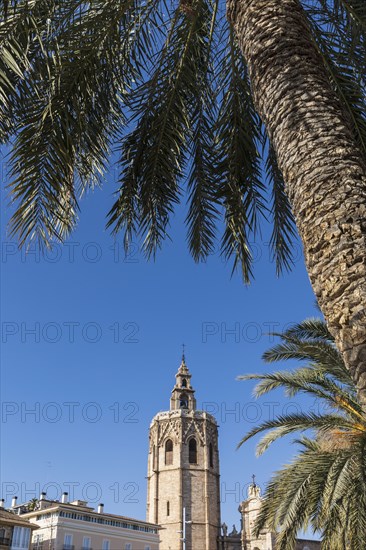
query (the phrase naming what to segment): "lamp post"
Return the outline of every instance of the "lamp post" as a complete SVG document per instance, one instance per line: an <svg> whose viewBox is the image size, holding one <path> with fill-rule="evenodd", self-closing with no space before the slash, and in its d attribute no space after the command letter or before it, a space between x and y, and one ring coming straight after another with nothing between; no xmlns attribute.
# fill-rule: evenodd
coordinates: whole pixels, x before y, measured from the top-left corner
<svg viewBox="0 0 366 550"><path fill-rule="evenodd" d="M178 532L182 534L182 538L181 539L183 543L183 550L186 550L186 526L187 524L191 524L194 522L190 521L187 521L186 518L186 509L187 508L183 507L183 511L182 526L183 529L179 531Z"/></svg>

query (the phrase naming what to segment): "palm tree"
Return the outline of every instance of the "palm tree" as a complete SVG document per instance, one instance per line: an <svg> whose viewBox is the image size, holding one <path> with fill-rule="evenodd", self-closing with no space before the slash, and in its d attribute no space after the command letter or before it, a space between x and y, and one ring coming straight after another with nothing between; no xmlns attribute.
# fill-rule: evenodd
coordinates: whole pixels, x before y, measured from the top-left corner
<svg viewBox="0 0 366 550"><path fill-rule="evenodd" d="M39 504L39 500L36 498L32 498L28 503L27 505L28 511L32 511L38 509Z"/></svg>
<svg viewBox="0 0 366 550"><path fill-rule="evenodd" d="M282 172L300 236L303 242L306 266L319 304L358 389L361 402L366 406L366 345L365 330L366 292L366 177L365 152L355 146L361 136L355 137L356 127L343 99L352 89L341 91L342 85L334 80L332 73L335 64L342 70L348 62L334 59L329 63L327 59L329 51L338 46L339 42L325 39L325 34L338 18L332 9L329 20L324 12L320 14L323 24L319 37L299 0L246 0L242 1L228 0L229 13L248 65L256 108L266 126ZM344 13L343 28L355 25L359 14L365 23L366 5L347 0L331 2L336 9ZM359 112L361 125L365 125L365 116ZM365 45L365 28L363 24L363 48ZM338 87L338 93L334 94L334 86ZM364 87L365 64L362 79Z"/></svg>
<svg viewBox="0 0 366 550"><path fill-rule="evenodd" d="M258 444L257 451L260 455L277 439L289 434L296 434L295 443L299 444L300 450L290 463L274 474L265 491L262 507L255 526L257 535L265 525L278 533L277 543L279 550L288 550L294 547L296 536L299 530L311 528L323 536L322 550L361 550L365 547L366 514L366 420L355 390L354 383L344 363L324 322L318 319L309 319L278 335L282 341L264 354L264 360L270 363L285 360L297 359L306 364L289 371L281 371L268 374L245 375L241 379L260 380L254 392L259 397L277 388L283 388L289 398L302 393L316 398L319 408L318 412L305 412L283 415L265 422L251 430L241 441L240 445L258 433L267 432ZM312 437L308 434L298 436L298 432L312 432Z"/></svg>
<svg viewBox="0 0 366 550"><path fill-rule="evenodd" d="M227 19L223 0L97 0L87 3L80 0L7 0L0 4L0 136L3 143L10 142L10 191L16 206L10 229L22 244L34 237L47 244L54 238L64 240L77 222L79 197L100 183L108 164L111 148L117 147L120 170L116 200L107 217L114 234L124 230L126 248L135 234L141 235L146 255L153 255L167 235L170 216L182 197L182 181L188 193L188 245L197 262L211 253L220 237L222 255L241 267L245 282L252 277L251 243L262 218L270 216L273 222L271 245L278 271L291 266L291 243L295 233L291 208L304 246L306 265L316 296L358 390L361 401L366 407L366 340L364 334L366 303L366 260L365 256L366 166L365 71L366 6L363 0L227 0ZM263 155L268 186L264 184L260 168ZM218 236L224 218L223 235Z"/></svg>

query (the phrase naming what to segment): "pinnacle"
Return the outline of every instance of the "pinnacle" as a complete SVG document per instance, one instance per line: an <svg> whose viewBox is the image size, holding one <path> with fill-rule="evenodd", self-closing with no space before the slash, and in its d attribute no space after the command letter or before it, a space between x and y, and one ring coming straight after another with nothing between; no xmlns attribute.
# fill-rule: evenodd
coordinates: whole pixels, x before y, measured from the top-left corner
<svg viewBox="0 0 366 550"><path fill-rule="evenodd" d="M185 357L183 353L181 363L178 370L179 373L185 373L185 374L189 372L189 370L185 362Z"/></svg>

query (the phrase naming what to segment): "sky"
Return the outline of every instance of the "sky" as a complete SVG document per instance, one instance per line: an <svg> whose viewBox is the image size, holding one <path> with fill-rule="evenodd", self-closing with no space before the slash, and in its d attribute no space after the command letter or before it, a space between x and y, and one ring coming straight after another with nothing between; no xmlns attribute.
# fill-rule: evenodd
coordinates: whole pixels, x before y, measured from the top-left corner
<svg viewBox="0 0 366 550"><path fill-rule="evenodd" d="M169 409L169 400L184 345L198 407L212 413L218 421L221 474L221 520L239 528L238 505L244 498L253 473L263 488L273 472L291 459L297 449L287 441L276 442L260 459L255 456L255 439L236 450L240 438L258 422L276 414L315 405L307 400L287 400L280 391L256 401L252 395L253 383L237 381L238 374L269 371L261 359L262 353L275 342L268 332L285 330L288 325L317 314L313 294L304 265L300 246L296 245L296 259L293 271L278 278L266 245L267 229L255 246L254 280L250 286L244 286L239 273L231 277L231 266L225 264L218 253L212 254L205 263L195 264L188 252L184 225L185 207L178 209L172 221L171 236L154 261L147 262L135 242L126 258L120 239L115 241L105 229L105 216L113 201L114 182L110 179L102 190L97 190L82 200L79 227L63 246L58 245L43 258L34 245L26 255L9 236L6 225L11 211L4 195L2 201L1 254L1 463L0 467L1 494L9 507L14 494L21 503L46 491L49 498L59 498L65 490L71 498L86 500L93 506L103 502L107 511L145 520L148 431L151 420L157 412Z"/></svg>

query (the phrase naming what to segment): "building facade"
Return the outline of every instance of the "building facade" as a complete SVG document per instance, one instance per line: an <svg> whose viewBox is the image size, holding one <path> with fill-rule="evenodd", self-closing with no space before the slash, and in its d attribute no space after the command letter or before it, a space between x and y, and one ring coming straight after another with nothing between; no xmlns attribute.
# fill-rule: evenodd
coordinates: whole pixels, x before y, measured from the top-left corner
<svg viewBox="0 0 366 550"><path fill-rule="evenodd" d="M62 494L62 502L48 500L44 492L33 510L29 511L22 505L16 508L21 512L23 518L28 520L32 524L38 527L32 538L32 550L159 550L159 535L158 526L142 521L104 512L104 507L101 503L97 509L87 506L87 502L78 500L71 502L67 502L67 493Z"/></svg>
<svg viewBox="0 0 366 550"><path fill-rule="evenodd" d="M0 504L0 550L29 550L31 546L32 532L38 529L38 525L32 525L29 521L13 512L4 509L4 500L2 498Z"/></svg>
<svg viewBox="0 0 366 550"><path fill-rule="evenodd" d="M191 375L183 357L176 376L176 382L171 394L169 411L161 412L155 416L151 423L149 433L147 521L160 525L160 550L217 550L220 531L220 498L218 434L217 424L213 416L196 408L195 392L191 384Z"/></svg>

